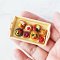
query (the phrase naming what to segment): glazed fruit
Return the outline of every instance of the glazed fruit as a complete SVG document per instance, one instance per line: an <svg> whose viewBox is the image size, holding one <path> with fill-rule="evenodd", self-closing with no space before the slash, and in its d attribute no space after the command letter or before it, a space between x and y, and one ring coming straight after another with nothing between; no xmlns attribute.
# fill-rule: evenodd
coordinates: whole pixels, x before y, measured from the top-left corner
<svg viewBox="0 0 60 60"><path fill-rule="evenodd" d="M39 30L40 32L40 27L41 29L40 25L36 25L38 24L34 25L33 26L33 30L38 32Z"/></svg>
<svg viewBox="0 0 60 60"><path fill-rule="evenodd" d="M39 38L39 42L42 43L44 43L44 37L40 36Z"/></svg>
<svg viewBox="0 0 60 60"><path fill-rule="evenodd" d="M30 35L30 38L33 39L37 39L38 37L38 33L36 31L32 31Z"/></svg>
<svg viewBox="0 0 60 60"><path fill-rule="evenodd" d="M25 38L29 37L30 35L30 33L26 31L24 31L23 36Z"/></svg>
<svg viewBox="0 0 60 60"><path fill-rule="evenodd" d="M19 27L23 29L26 25L26 22L21 20L20 21L18 25Z"/></svg>
<svg viewBox="0 0 60 60"><path fill-rule="evenodd" d="M15 31L15 35L18 36L22 36L23 34L23 29L19 28L18 27Z"/></svg>
<svg viewBox="0 0 60 60"><path fill-rule="evenodd" d="M24 30L30 32L32 30L32 26L30 25L26 25Z"/></svg>

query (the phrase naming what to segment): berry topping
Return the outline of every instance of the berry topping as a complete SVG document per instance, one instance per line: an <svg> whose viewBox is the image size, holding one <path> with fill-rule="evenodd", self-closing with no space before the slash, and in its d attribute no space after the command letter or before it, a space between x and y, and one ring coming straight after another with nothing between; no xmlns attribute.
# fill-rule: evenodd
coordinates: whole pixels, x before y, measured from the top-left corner
<svg viewBox="0 0 60 60"><path fill-rule="evenodd" d="M27 30L30 30L30 27L27 27Z"/></svg>
<svg viewBox="0 0 60 60"><path fill-rule="evenodd" d="M41 35L39 38L39 42L42 43L44 42L44 39Z"/></svg>
<svg viewBox="0 0 60 60"><path fill-rule="evenodd" d="M25 30L26 31L30 32L32 30L32 26L30 25L26 25Z"/></svg>
<svg viewBox="0 0 60 60"><path fill-rule="evenodd" d="M25 38L30 36L30 33L26 31L23 33L23 35Z"/></svg>

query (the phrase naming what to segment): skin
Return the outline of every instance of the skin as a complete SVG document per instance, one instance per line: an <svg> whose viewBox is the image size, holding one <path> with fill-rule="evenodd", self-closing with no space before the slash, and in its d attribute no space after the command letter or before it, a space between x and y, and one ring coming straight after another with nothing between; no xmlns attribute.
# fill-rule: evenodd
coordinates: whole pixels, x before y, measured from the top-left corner
<svg viewBox="0 0 60 60"><path fill-rule="evenodd" d="M16 44L24 50L29 54L36 60L60 60L60 50L59 52L60 48L60 19L59 21L60 17L60 14L58 13L57 12L54 16L53 22L49 22L48 20L42 19L41 17L34 15L36 14L34 14L26 11L22 13L21 16L29 18L36 19L42 21L48 22L52 24L51 31L51 36L46 46L44 47L40 47L27 43L19 41L13 40ZM29 57L24 54L21 50L17 49L15 49L15 54L16 60L31 60Z"/></svg>

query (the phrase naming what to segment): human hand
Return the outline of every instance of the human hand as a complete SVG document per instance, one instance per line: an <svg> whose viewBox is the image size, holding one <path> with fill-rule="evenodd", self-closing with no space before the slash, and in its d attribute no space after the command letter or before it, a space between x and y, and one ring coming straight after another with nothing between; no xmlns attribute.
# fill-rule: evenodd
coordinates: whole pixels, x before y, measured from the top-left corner
<svg viewBox="0 0 60 60"><path fill-rule="evenodd" d="M51 31L51 36L46 46L45 47L41 47L41 48L37 46L27 43L19 41L16 41L14 40L15 43L19 45L19 47L23 49L25 52L26 50L26 54L27 53L33 57L34 59L35 60L60 60L60 50L59 52L60 48L60 23L59 25L60 21L59 18L60 20L60 14L56 14L56 16L54 18L53 22L50 24L52 24ZM17 49L15 51L15 55L17 59L18 60L31 60L29 57L24 54L21 50ZM26 17L39 20L43 21L48 22L48 21L41 18L29 12L26 11L21 14L23 15L21 16Z"/></svg>

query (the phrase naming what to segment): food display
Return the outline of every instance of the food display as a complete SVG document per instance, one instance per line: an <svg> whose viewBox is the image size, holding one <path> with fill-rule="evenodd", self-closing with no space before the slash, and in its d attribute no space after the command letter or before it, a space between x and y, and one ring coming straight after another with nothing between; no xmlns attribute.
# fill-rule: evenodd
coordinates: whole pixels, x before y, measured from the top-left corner
<svg viewBox="0 0 60 60"><path fill-rule="evenodd" d="M48 40L50 36L50 30L51 24L49 23L44 22L35 20L22 17L15 17L15 18L12 24L11 30L10 37L17 39L15 40L20 40L24 42L26 42L40 46L41 45L46 45Z"/></svg>

